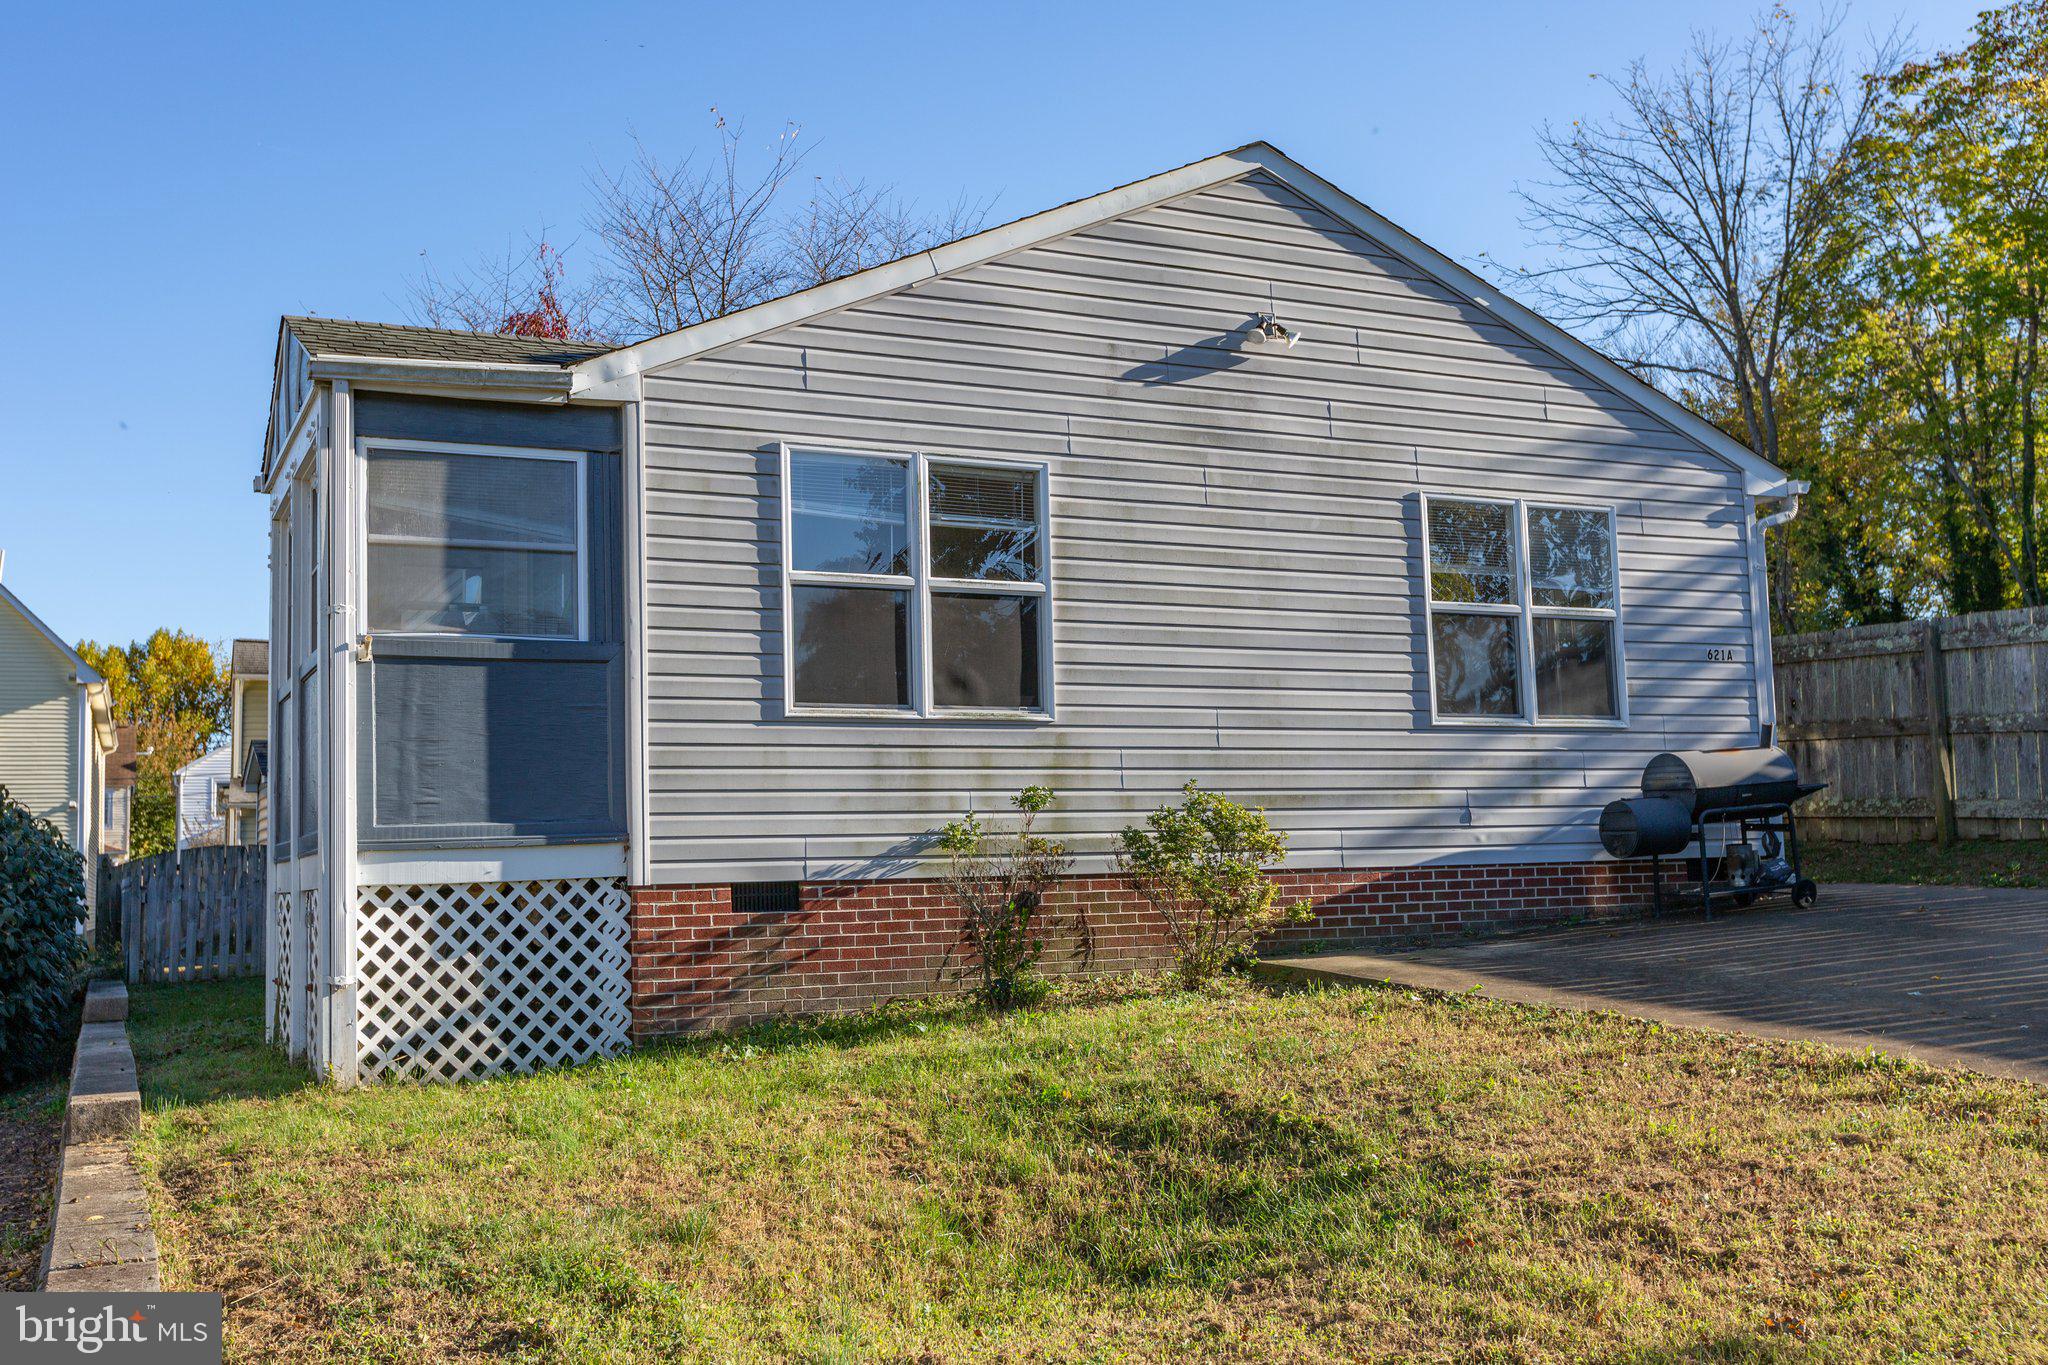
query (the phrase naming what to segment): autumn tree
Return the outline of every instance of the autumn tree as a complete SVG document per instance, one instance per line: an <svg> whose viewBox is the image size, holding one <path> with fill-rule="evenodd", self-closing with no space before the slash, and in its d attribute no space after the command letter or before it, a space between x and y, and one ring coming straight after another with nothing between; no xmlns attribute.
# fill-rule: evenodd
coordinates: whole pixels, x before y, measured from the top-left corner
<svg viewBox="0 0 2048 1365"><path fill-rule="evenodd" d="M1820 344L1825 398L1834 413L1834 442L1902 475L1897 519L1911 531L1949 609L1969 611L2048 602L2042 547L2042 317L2048 285L2048 0L2025 1L1980 15L1972 41L1960 50L1909 64L1876 86L1885 97L1877 127L1864 145L1871 187L1854 232L1862 247L1838 281L1841 304Z"/></svg>
<svg viewBox="0 0 2048 1365"><path fill-rule="evenodd" d="M552 245L544 232L522 248L508 249L502 257L481 261L458 276L442 276L426 263L412 293L415 319L428 326L558 340L591 339L603 330L593 314L595 297L570 285L561 251Z"/></svg>
<svg viewBox="0 0 2048 1365"><path fill-rule="evenodd" d="M131 813L131 855L142 858L175 847L176 817L171 778L176 771L200 756L228 730L231 686L224 653L188 632L159 627L144 641L121 645L82 641L77 652L108 682L110 710L115 724L136 726L137 782Z"/></svg>

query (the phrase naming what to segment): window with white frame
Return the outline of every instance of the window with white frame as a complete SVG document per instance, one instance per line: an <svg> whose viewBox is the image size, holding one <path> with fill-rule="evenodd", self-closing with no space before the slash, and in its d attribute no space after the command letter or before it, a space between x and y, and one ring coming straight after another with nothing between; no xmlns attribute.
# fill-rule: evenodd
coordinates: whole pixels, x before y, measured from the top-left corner
<svg viewBox="0 0 2048 1365"><path fill-rule="evenodd" d="M1612 508L1432 495L1423 498L1429 662L1434 717L1442 723L1619 724L1626 720L1626 689L1622 658L1614 518Z"/></svg>
<svg viewBox="0 0 2048 1365"><path fill-rule="evenodd" d="M577 453L366 441L367 624L371 632L580 639L585 635L584 465Z"/></svg>
<svg viewBox="0 0 2048 1365"><path fill-rule="evenodd" d="M982 713L1044 715L1050 708L1050 599L1046 472L1043 466L903 453L783 448L785 675L790 711L927 715Z"/></svg>

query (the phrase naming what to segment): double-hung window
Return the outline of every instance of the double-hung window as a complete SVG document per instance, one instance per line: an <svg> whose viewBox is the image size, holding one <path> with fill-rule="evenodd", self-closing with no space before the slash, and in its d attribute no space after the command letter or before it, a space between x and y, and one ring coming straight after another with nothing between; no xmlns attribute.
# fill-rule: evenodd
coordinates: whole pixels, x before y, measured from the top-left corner
<svg viewBox="0 0 2048 1365"><path fill-rule="evenodd" d="M1040 465L952 458L915 453L879 453L784 447L782 458L786 705L791 714L996 715L1030 718L1050 715L1050 598L1046 470Z"/></svg>
<svg viewBox="0 0 2048 1365"><path fill-rule="evenodd" d="M1614 515L1608 507L1426 495L1422 501L1431 698L1434 718L1441 723L1504 724L1624 724L1626 715Z"/></svg>
<svg viewBox="0 0 2048 1365"><path fill-rule="evenodd" d="M575 452L366 440L367 627L374 633L581 639L586 635L584 467Z"/></svg>

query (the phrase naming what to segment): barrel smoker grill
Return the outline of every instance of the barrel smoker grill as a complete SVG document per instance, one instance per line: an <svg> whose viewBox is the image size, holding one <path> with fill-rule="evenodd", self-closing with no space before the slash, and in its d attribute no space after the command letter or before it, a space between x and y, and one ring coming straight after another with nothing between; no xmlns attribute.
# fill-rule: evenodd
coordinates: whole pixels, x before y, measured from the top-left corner
<svg viewBox="0 0 2048 1365"><path fill-rule="evenodd" d="M1663 858L1696 847L1697 892L1703 911L1710 917L1716 899L1747 906L1766 894L1789 894L1796 905L1810 905L1817 898L1818 886L1804 876L1792 807L1826 785L1801 782L1796 763L1780 748L1768 747L1659 754L1644 767L1641 797L1613 801L1601 813L1600 832L1603 845L1614 858L1651 858L1656 910L1664 910ZM1707 848L1710 828L1721 836L1720 876Z"/></svg>

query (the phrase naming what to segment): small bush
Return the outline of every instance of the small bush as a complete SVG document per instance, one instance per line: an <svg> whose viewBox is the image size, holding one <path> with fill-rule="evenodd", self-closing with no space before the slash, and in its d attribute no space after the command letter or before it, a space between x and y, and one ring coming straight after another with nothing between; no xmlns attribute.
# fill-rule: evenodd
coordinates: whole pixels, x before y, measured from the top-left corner
<svg viewBox="0 0 2048 1365"><path fill-rule="evenodd" d="M1143 828L1129 827L1122 832L1117 865L1165 921L1173 943L1178 973L1188 986L1208 982L1236 960L1249 957L1256 938L1284 924L1305 922L1312 916L1309 901L1277 906L1278 889L1265 872L1286 854L1287 835L1271 828L1263 810L1244 806L1221 794L1202 791L1192 779L1183 787L1183 801L1152 813Z"/></svg>
<svg viewBox="0 0 2048 1365"><path fill-rule="evenodd" d="M963 940L973 961L967 969L977 977L977 994L993 1008L1005 1009L1041 998L1045 987L1036 970L1043 951L1042 916L1045 896L1072 862L1062 844L1034 833L1036 818L1056 800L1049 789L1037 786L1024 788L1010 802L1021 813L1015 830L1005 833L990 830L972 813L944 826L938 841L949 857L945 881L962 914ZM1076 911L1069 926L1088 954L1090 935L1085 913Z"/></svg>
<svg viewBox="0 0 2048 1365"><path fill-rule="evenodd" d="M84 948L76 927L85 912L82 862L53 824L35 817L0 786L0 1087L46 1073L62 1048Z"/></svg>

